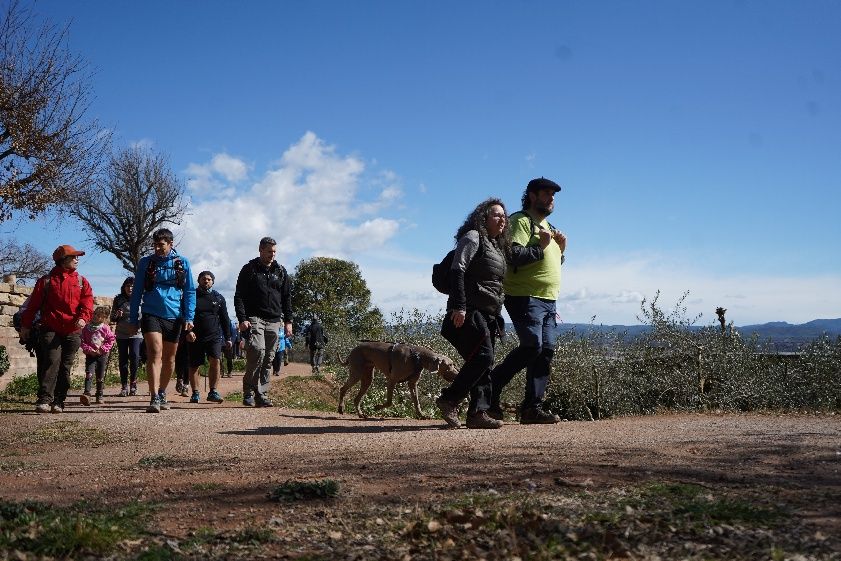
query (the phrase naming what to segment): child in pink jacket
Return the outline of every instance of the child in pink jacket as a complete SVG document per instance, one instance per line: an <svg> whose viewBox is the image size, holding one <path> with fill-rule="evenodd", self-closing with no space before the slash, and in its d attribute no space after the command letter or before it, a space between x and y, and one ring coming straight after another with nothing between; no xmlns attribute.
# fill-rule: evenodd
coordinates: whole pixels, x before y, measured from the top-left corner
<svg viewBox="0 0 841 561"><path fill-rule="evenodd" d="M110 308L101 305L94 310L92 321L83 328L81 334L81 348L86 357L85 368L86 375L84 392L80 399L82 405L89 405L90 401L92 380L94 372L96 377L96 404L104 404L103 394L104 378L110 351L116 340L115 336L108 323Z"/></svg>

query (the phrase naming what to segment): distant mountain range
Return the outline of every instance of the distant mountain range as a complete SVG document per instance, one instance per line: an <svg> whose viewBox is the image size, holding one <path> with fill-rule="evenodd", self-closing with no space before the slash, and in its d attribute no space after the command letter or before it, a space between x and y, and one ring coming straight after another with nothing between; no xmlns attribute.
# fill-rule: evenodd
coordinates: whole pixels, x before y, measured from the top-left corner
<svg viewBox="0 0 841 561"><path fill-rule="evenodd" d="M742 337L747 338L757 334L761 342L771 342L778 351L792 351L803 345L815 340L825 334L832 338L841 336L841 318L836 319L819 319L797 325L784 322L771 322L763 324L736 326L736 330ZM626 326L619 325L564 324L560 327L564 330L574 330L579 333L585 333L591 330L599 332L624 332L630 337L635 337L648 331L651 327L643 325Z"/></svg>

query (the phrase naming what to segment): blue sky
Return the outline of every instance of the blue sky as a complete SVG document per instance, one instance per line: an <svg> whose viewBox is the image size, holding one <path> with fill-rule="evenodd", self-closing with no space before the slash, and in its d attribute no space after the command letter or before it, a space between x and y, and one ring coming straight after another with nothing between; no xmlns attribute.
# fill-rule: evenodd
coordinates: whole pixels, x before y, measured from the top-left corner
<svg viewBox="0 0 841 561"><path fill-rule="evenodd" d="M636 324L640 300L659 291L666 307L688 290L688 314L704 313L700 324L713 323L715 307L724 306L737 325L841 317L841 227L837 218L841 199L841 1L392 2L147 1L137 2L38 0L34 10L55 23L71 22L68 45L91 64L94 99L88 114L114 130L118 146L143 143L169 155L173 168L188 186L192 212L178 232L178 248L199 268L213 269L221 292L230 296L238 269L255 254L260 236L278 238L280 259L291 271L301 259L323 254L357 261L377 303L387 314L403 307L438 311L446 301L429 284L430 267L452 246L454 232L471 208L488 196L499 196L515 211L527 180L544 175L563 185L550 221L569 236L559 310L565 322ZM93 248L78 225L44 218L33 224L0 224L0 235L12 232L49 253L59 242ZM80 266L100 294L115 294L123 274L115 257L88 255Z"/></svg>

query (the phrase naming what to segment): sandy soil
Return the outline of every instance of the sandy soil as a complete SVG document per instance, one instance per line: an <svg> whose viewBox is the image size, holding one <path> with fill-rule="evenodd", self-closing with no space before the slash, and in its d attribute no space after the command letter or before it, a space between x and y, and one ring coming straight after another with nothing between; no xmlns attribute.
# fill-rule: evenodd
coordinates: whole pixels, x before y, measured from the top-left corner
<svg viewBox="0 0 841 561"><path fill-rule="evenodd" d="M170 536L183 536L198 523L223 528L243 519L271 519L281 507L267 500L266 493L285 480L336 479L342 483L346 500L354 502L417 502L472 490L490 489L505 490L554 486L609 486L647 481L689 482L707 486L770 486L788 493L799 514L836 536L841 527L841 416L696 414L653 416L532 427L509 422L501 430L449 430L441 420L359 419L354 416L278 408L251 409L237 402L189 404L187 398L172 396L173 410L159 414L144 413L149 397L118 398L112 388L106 405L83 407L72 397L64 415L39 415L27 410L1 412L0 496L7 500L35 499L67 504L81 498L117 502L139 497L161 503L159 524ZM50 430L61 425L80 433L80 443L50 441ZM223 380L222 393L240 390L241 377ZM307 365L290 365L284 375L308 373Z"/></svg>

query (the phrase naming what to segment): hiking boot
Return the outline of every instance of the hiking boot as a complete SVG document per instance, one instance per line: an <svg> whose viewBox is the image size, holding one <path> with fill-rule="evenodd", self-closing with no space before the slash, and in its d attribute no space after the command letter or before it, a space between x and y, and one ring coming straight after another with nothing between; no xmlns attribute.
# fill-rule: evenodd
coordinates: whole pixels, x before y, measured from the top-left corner
<svg viewBox="0 0 841 561"><path fill-rule="evenodd" d="M488 417L495 420L504 421L504 413L500 406L496 406L491 406L486 412Z"/></svg>
<svg viewBox="0 0 841 561"><path fill-rule="evenodd" d="M129 392L129 396L136 396L137 394L137 387L136 385L132 385Z"/></svg>
<svg viewBox="0 0 841 561"><path fill-rule="evenodd" d="M80 397L80 404L84 406L89 406L90 404L90 395L86 393L83 393Z"/></svg>
<svg viewBox="0 0 841 561"><path fill-rule="evenodd" d="M193 391L189 401L191 403L199 403L200 401L200 393L197 391Z"/></svg>
<svg viewBox="0 0 841 561"><path fill-rule="evenodd" d="M151 398L150 403L146 410L147 413L161 413L161 403L159 397L156 395Z"/></svg>
<svg viewBox="0 0 841 561"><path fill-rule="evenodd" d="M224 401L222 397L218 392L217 390L213 389L208 393L207 397L207 401L215 403L221 403Z"/></svg>
<svg viewBox="0 0 841 561"><path fill-rule="evenodd" d="M458 405L450 402L441 397L436 399L435 403L441 412L442 417L448 425L454 428L459 428L461 424L458 417Z"/></svg>
<svg viewBox="0 0 841 561"><path fill-rule="evenodd" d="M175 389L176 393L181 394L185 390L183 382L179 379L176 383Z"/></svg>
<svg viewBox="0 0 841 561"><path fill-rule="evenodd" d="M160 408L162 411L171 409L170 403L167 401L165 392L159 392L158 395L160 406Z"/></svg>
<svg viewBox="0 0 841 561"><path fill-rule="evenodd" d="M268 398L267 397L257 396L255 400L256 407L266 407L266 408L274 406L272 401Z"/></svg>
<svg viewBox="0 0 841 561"><path fill-rule="evenodd" d="M554 424L560 422L560 416L553 414L538 407L533 407L522 410L520 414L520 424Z"/></svg>
<svg viewBox="0 0 841 561"><path fill-rule="evenodd" d="M102 394L97 394L95 398L95 403L98 405L106 404L104 398Z"/></svg>
<svg viewBox="0 0 841 561"><path fill-rule="evenodd" d="M466 425L468 429L498 429L502 427L504 423L500 420L491 418L486 411L480 411L467 416L466 421Z"/></svg>
<svg viewBox="0 0 841 561"><path fill-rule="evenodd" d="M51 411L51 407L49 403L38 403L35 407L35 412L38 413L48 413Z"/></svg>
<svg viewBox="0 0 841 561"><path fill-rule="evenodd" d="M64 403L53 403L51 407L51 413L58 414L60 414L64 412Z"/></svg>
<svg viewBox="0 0 841 561"><path fill-rule="evenodd" d="M118 397L124 397L128 396L129 392L128 388L127 386L123 386L121 390L118 394Z"/></svg>
<svg viewBox="0 0 841 561"><path fill-rule="evenodd" d="M255 399L253 395L247 395L243 397L243 401L242 402L243 406L251 407L255 407L256 405Z"/></svg>

